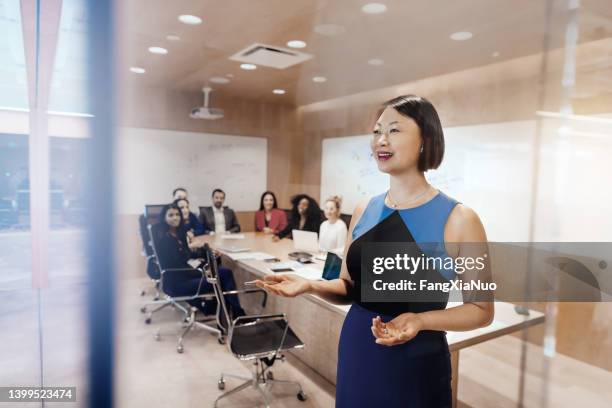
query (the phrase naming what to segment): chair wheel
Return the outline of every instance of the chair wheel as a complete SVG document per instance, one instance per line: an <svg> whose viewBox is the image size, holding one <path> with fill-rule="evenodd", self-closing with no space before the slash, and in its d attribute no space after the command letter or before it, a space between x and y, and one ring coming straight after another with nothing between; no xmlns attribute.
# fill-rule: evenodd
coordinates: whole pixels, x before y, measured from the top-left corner
<svg viewBox="0 0 612 408"><path fill-rule="evenodd" d="M307 395L303 392L305 391L301 390L297 393L297 399L300 401L306 401L307 399Z"/></svg>
<svg viewBox="0 0 612 408"><path fill-rule="evenodd" d="M154 301L158 301L160 299L159 296L155 296L153 299Z"/></svg>
<svg viewBox="0 0 612 408"><path fill-rule="evenodd" d="M181 354L184 352L184 347L182 345L178 345L177 347L177 351L180 355Z"/></svg>
<svg viewBox="0 0 612 408"><path fill-rule="evenodd" d="M140 313L146 313L147 310L146 307L142 306L144 307L141 307L140 311L142 312Z"/></svg>
<svg viewBox="0 0 612 408"><path fill-rule="evenodd" d="M145 324L151 324L151 318L146 318L145 320Z"/></svg>
<svg viewBox="0 0 612 408"><path fill-rule="evenodd" d="M140 292L140 296L144 296L146 294L145 290L143 290Z"/></svg>
<svg viewBox="0 0 612 408"><path fill-rule="evenodd" d="M266 375L267 379L272 380L274 379L274 376L272 371L268 371Z"/></svg>
<svg viewBox="0 0 612 408"><path fill-rule="evenodd" d="M224 345L226 343L225 338L226 337L220 336L222 337L218 337L217 340L219 344Z"/></svg>
<svg viewBox="0 0 612 408"><path fill-rule="evenodd" d="M225 381L222 379L221 378L218 382L218 389L220 390L224 390L225 388Z"/></svg>

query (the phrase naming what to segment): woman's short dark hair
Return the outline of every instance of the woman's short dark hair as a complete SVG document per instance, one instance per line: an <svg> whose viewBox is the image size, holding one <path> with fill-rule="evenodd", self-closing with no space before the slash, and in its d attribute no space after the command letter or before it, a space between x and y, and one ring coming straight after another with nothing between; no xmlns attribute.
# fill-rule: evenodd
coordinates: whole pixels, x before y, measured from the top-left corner
<svg viewBox="0 0 612 408"><path fill-rule="evenodd" d="M420 129L423 144L418 163L418 169L423 172L438 168L443 159L445 146L443 130L438 114L432 103L425 98L414 95L403 95L387 101L383 103L383 107L392 107L399 113L414 120Z"/></svg>
<svg viewBox="0 0 612 408"><path fill-rule="evenodd" d="M275 194L271 191L267 191L263 193L260 200L260 206L259 211L264 210L264 207L263 202L266 195L271 195L273 199L273 208L278 208L277 201Z"/></svg>

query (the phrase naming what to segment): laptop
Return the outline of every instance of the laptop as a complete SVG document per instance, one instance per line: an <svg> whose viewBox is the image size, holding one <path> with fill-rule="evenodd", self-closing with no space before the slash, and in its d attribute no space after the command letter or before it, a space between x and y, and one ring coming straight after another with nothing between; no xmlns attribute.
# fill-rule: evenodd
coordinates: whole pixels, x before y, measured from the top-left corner
<svg viewBox="0 0 612 408"><path fill-rule="evenodd" d="M311 253L315 254L319 252L318 235L316 232L305 231L294 229L292 233L294 243L294 247L296 251L302 251Z"/></svg>

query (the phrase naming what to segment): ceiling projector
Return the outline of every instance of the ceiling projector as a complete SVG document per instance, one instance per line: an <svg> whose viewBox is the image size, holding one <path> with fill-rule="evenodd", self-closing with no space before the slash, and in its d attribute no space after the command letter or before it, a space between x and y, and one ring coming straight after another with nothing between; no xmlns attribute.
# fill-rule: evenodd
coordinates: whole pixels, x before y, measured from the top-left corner
<svg viewBox="0 0 612 408"><path fill-rule="evenodd" d="M194 119L200 119L211 120L223 118L224 114L223 109L213 108L209 107L209 95L213 88L207 87L203 87L202 90L204 94L204 106L196 107L191 110L190 117Z"/></svg>

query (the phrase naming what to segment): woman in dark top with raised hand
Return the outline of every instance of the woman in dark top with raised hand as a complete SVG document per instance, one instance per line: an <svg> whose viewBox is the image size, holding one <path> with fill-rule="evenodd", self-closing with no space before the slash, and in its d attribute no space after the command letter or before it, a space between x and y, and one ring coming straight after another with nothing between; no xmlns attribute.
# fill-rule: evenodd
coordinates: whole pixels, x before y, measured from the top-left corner
<svg viewBox="0 0 612 408"><path fill-rule="evenodd" d="M352 303L343 325L339 341L336 392L336 408L368 408L372 407L401 408L435 408L451 406L451 362L445 331L466 331L489 325L493 318L492 292L485 300L473 297L471 292L463 291L463 304L447 309L448 293L437 293L435 300L418 301L409 293L411 301L393 302L372 302L362 298L362 276L369 280L373 270L361 270L362 256L368 257L368 248L380 247L380 243L402 243L413 248L432 248L421 244L434 243L437 252L431 255L427 249L418 249L428 256L457 259L475 256L487 247L485 231L475 212L431 186L424 176L424 171L437 168L442 161L444 150L443 130L436 110L430 102L418 96L405 95L386 102L374 128L371 146L379 170L390 175L390 190L357 206L353 214L339 280L310 281L293 274L268 275L256 284L277 295L293 297L303 293L312 293L335 303ZM429 280L447 282L464 272L444 266L440 269L421 269L417 272ZM488 262L486 262L480 282L490 281ZM387 297L394 295L387 291L383 295Z"/></svg>
<svg viewBox="0 0 612 408"><path fill-rule="evenodd" d="M188 234L188 238L192 238L195 236L203 235L207 233L207 232L204 226L199 220L197 216L192 212L190 211L189 202L187 198L178 198L172 203L176 204L181 211L186 230Z"/></svg>
<svg viewBox="0 0 612 408"><path fill-rule="evenodd" d="M163 280L163 291L172 297L192 296L214 292L212 285L202 278L202 273L191 267L188 262L192 259L198 258L197 253L198 249L188 243L187 232L181 211L177 205L173 203L164 207L160 215L160 225L158 229L158 235L156 248L158 252L158 259L161 269L171 269L188 268L192 270L178 271L169 271ZM218 272L224 292L237 289L231 270L221 267ZM201 299L194 299L187 302L207 315L216 313L216 300L207 300L203 306ZM232 310L233 317L245 315L236 295L227 295L226 299Z"/></svg>
<svg viewBox="0 0 612 408"><path fill-rule="evenodd" d="M292 209L290 220L288 224L284 229L273 236L273 240L277 241L287 236L292 237L291 232L295 229L314 232L318 234L320 226L322 222L322 217L320 208L317 202L311 197L305 194L298 194L291 199Z"/></svg>

